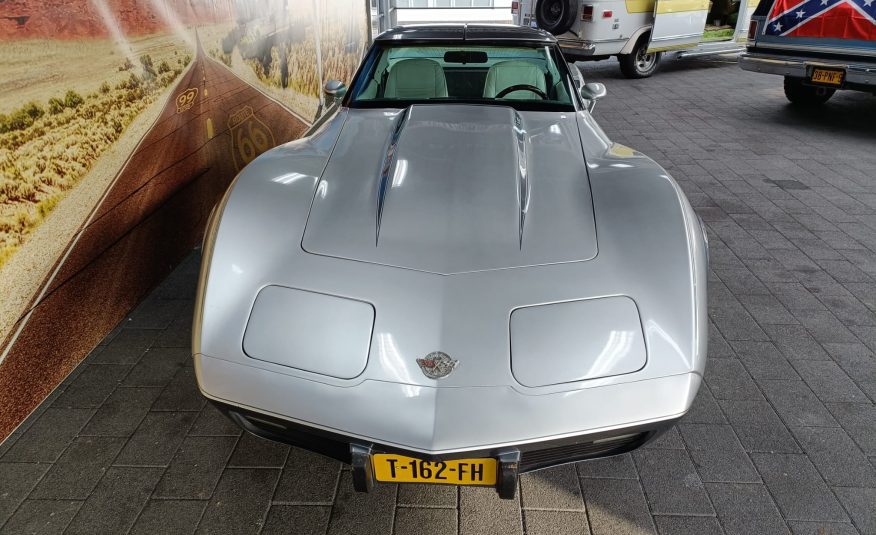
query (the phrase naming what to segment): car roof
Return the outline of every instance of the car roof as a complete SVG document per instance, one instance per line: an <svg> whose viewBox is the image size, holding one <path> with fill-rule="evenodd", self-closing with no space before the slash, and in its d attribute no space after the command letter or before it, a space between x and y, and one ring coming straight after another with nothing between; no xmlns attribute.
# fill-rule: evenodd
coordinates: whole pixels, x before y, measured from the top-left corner
<svg viewBox="0 0 876 535"><path fill-rule="evenodd" d="M553 44L557 42L555 37L547 32L539 29L509 24L417 24L395 27L377 36L374 42L392 42L405 41L412 42L469 41L501 43L532 43Z"/></svg>

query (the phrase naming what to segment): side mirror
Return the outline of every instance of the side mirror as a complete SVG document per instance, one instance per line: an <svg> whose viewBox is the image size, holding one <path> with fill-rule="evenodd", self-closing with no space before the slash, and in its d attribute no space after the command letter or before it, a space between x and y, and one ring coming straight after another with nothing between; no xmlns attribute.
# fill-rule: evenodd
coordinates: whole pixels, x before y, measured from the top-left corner
<svg viewBox="0 0 876 535"><path fill-rule="evenodd" d="M328 80L323 87L324 94L333 102L342 99L347 91L347 86L342 82L338 80Z"/></svg>
<svg viewBox="0 0 876 535"><path fill-rule="evenodd" d="M604 97L608 93L603 83L585 83L580 89L580 94L582 98L588 101L587 107L588 111L592 113L596 103L596 101Z"/></svg>

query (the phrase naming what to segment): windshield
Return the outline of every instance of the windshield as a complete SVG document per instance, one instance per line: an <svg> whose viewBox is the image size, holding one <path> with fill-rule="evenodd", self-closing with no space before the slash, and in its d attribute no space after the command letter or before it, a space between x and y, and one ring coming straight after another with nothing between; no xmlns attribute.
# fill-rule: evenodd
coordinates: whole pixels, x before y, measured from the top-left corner
<svg viewBox="0 0 876 535"><path fill-rule="evenodd" d="M425 45L393 46L377 45L371 52L353 85L348 104L352 107L405 107L415 103L500 103L527 110L573 110L568 71L556 51L551 46L479 46L447 44Z"/></svg>

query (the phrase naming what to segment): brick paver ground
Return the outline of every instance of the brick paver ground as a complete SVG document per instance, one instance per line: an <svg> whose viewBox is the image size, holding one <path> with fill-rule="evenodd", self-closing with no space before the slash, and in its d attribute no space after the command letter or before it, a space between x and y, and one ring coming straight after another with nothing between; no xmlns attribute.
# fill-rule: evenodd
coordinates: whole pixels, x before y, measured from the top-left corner
<svg viewBox="0 0 876 535"><path fill-rule="evenodd" d="M817 112L796 111L785 104L779 77L747 73L726 62L669 62L655 78L639 81L621 80L613 61L581 66L588 79L606 82L610 95L597 106L596 116L610 137L651 155L677 178L709 228L711 239L710 307L711 325L710 359L703 388L689 416L659 441L634 453L525 475L515 501L500 501L492 490L448 487L379 486L371 495L353 494L349 474L340 464L296 449L244 435L197 395L188 351L190 319L198 259L195 254L118 327L0 449L0 525L3 533L144 533L445 534L776 534L839 535L876 533L876 139L876 97L842 93Z"/></svg>

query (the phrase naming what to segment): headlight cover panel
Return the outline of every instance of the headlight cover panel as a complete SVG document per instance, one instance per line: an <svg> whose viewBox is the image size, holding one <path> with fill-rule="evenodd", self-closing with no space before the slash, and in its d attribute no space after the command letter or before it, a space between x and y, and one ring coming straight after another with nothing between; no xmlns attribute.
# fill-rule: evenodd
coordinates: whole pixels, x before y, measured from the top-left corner
<svg viewBox="0 0 876 535"><path fill-rule="evenodd" d="M244 352L252 358L322 375L343 379L352 379L363 372L367 364L374 321L374 309L372 305L363 301L297 289L271 285L262 289L256 298L245 332L243 342Z"/></svg>
<svg viewBox="0 0 876 535"><path fill-rule="evenodd" d="M639 313L634 300L624 296L614 296L519 308L513 311L510 318L512 372L517 382L529 388L567 383L635 372L643 368L648 358Z"/></svg>

